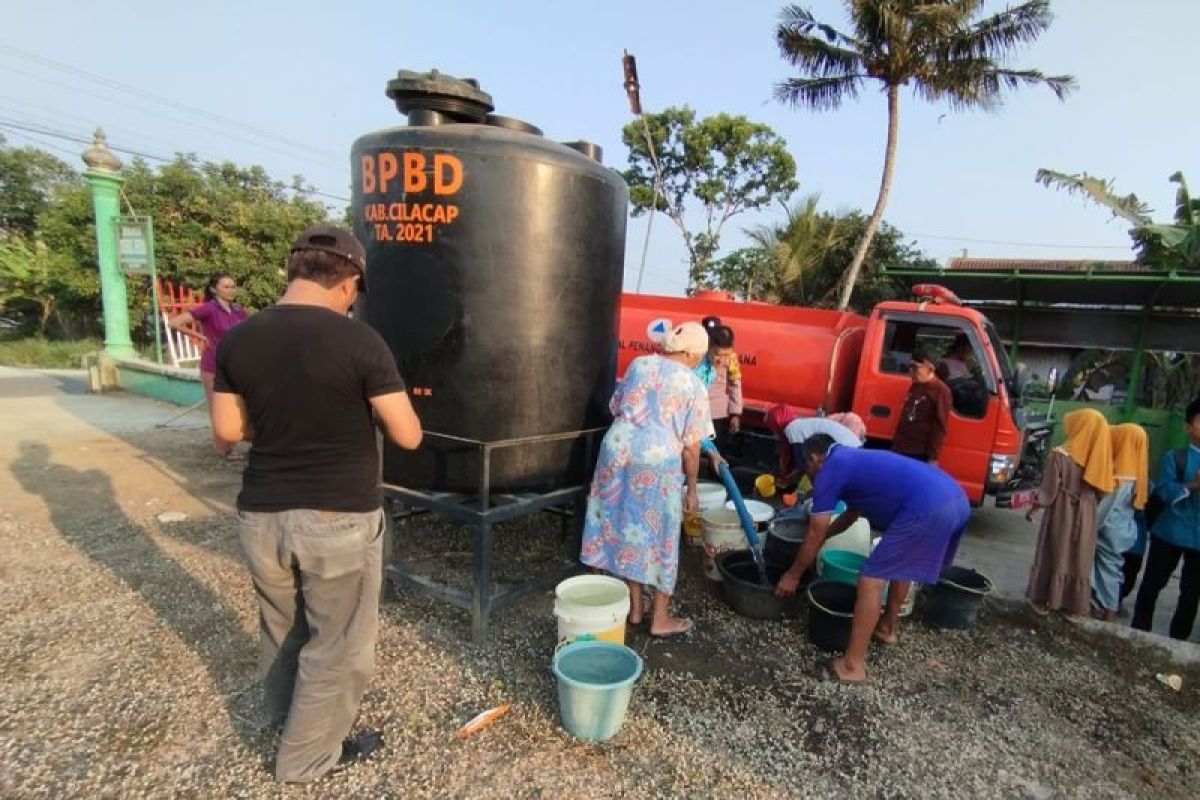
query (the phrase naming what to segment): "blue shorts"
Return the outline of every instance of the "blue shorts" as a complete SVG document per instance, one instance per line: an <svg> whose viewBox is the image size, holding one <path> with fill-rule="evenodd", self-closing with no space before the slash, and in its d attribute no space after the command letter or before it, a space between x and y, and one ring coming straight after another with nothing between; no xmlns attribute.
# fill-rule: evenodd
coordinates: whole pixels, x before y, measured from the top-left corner
<svg viewBox="0 0 1200 800"><path fill-rule="evenodd" d="M969 522L971 507L964 496L951 499L926 513L904 513L896 517L884 532L881 540L865 563L860 574L869 577L887 580L912 581L936 584L943 569L953 563L960 540Z"/></svg>

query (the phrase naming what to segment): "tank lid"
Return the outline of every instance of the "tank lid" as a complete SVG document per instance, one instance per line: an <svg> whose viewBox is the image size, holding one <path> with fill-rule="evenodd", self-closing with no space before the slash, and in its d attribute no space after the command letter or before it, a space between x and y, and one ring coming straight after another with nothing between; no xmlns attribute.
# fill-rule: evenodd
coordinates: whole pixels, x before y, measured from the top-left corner
<svg viewBox="0 0 1200 800"><path fill-rule="evenodd" d="M400 112L407 114L413 111L429 110L437 112L455 121L482 123L494 107L491 96L480 88L477 80L470 78L459 79L435 70L425 73L406 70L399 70L395 79L388 81L386 93L395 103Z"/></svg>
<svg viewBox="0 0 1200 800"><path fill-rule="evenodd" d="M532 124L515 118L492 114L489 114L486 118L486 125L527 133L539 136L543 135L543 130Z"/></svg>
<svg viewBox="0 0 1200 800"><path fill-rule="evenodd" d="M579 152L598 163L603 163L603 151L601 146L585 140L579 140L577 141L562 142L564 145Z"/></svg>

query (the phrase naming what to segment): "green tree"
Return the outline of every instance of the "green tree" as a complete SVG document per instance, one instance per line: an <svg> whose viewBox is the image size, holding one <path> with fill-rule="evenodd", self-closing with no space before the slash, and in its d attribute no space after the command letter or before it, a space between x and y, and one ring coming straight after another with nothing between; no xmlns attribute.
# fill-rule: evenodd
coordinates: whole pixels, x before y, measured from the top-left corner
<svg viewBox="0 0 1200 800"><path fill-rule="evenodd" d="M817 210L817 196L809 196L788 210L783 222L747 231L755 243L713 263L708 279L722 290L737 292L748 299L795 305L834 307L837 303L844 265L851 259L870 220L860 212L830 213ZM926 256L897 229L884 222L873 239L862 269L851 307L864 314L879 302L904 296L908 287L884 273L884 268L936 269L936 261Z"/></svg>
<svg viewBox="0 0 1200 800"><path fill-rule="evenodd" d="M211 275L219 271L231 274L243 288L242 301L252 307L262 307L275 301L284 287L284 270L293 238L304 228L328 219L325 207L306 198L307 187L297 179L291 186L271 179L261 167L242 167L229 163L205 163L190 155L182 155L155 170L138 158L124 169L124 194L135 213L154 217L157 270L161 277L195 288L203 287ZM80 195L69 194L41 216L41 232L49 246L93 270L96 262L94 222L89 198L85 189ZM131 292L137 302L145 301L145 287Z"/></svg>
<svg viewBox="0 0 1200 800"><path fill-rule="evenodd" d="M137 158L125 168L123 191L129 210L154 217L157 267L161 277L199 289L215 272L228 272L243 285L243 303L259 308L276 300L284 285L283 272L294 236L305 227L328 220L328 209L308 199L309 187L297 176L290 185L271 179L262 168L199 161L195 156L183 155L155 170ZM9 227L0 230L0 304L35 320L41 332L56 326L58 333L74 337L95 327L100 308L94 216L89 189L68 165L34 148L0 149L0 177L14 192L0 197L0 209ZM149 284L144 280L129 280L131 304L142 312L149 311Z"/></svg>
<svg viewBox="0 0 1200 800"><path fill-rule="evenodd" d="M75 311L81 306L88 306L98 293L98 275L73 268L67 257L50 249L41 241L33 237L9 236L0 240L0 307L25 315L33 319L39 336L45 336L52 320L58 319L60 328L64 327L64 311Z"/></svg>
<svg viewBox="0 0 1200 800"><path fill-rule="evenodd" d="M772 248L758 244L735 250L718 259L711 261L706 267L702 281L704 285L736 294L748 300L758 300L768 302L779 302L777 258Z"/></svg>
<svg viewBox="0 0 1200 800"><path fill-rule="evenodd" d="M719 114L698 121L692 108L673 107L625 125L621 137L630 151L628 168L623 175L629 186L634 215L654 209L667 215L680 231L688 253L690 285L699 285L718 249L723 226L734 216L787 198L797 188L795 161L786 149L786 142L766 125L750 121L742 116ZM704 212L704 230L694 231L685 218L688 201L697 201Z"/></svg>
<svg viewBox="0 0 1200 800"><path fill-rule="evenodd" d="M4 140L0 135L0 235L32 237L36 233L38 216L64 191L78 186L82 183L78 174L65 162L51 154L33 147L3 148Z"/></svg>
<svg viewBox="0 0 1200 800"><path fill-rule="evenodd" d="M794 4L785 8L775 36L782 57L801 73L776 86L776 98L795 107L829 111L858 96L870 81L879 84L887 98L887 134L883 170L877 199L861 239L842 279L838 307L846 308L886 208L893 178L899 130L900 90L907 86L922 101L948 101L953 108L996 108L1004 90L1027 85L1046 85L1062 100L1076 85L1072 76L1047 76L1036 70L1014 70L1000 65L1017 46L1032 42L1047 29L1052 19L1048 0L1030 0L982 17L983 0L844 0L852 32L847 34L817 20L807 9Z"/></svg>
<svg viewBox="0 0 1200 800"><path fill-rule="evenodd" d="M1087 173L1068 174L1040 168L1036 173L1035 180L1045 186L1083 195L1134 226L1129 230L1139 262L1163 270L1200 269L1200 199L1191 198L1182 172L1173 173L1169 178L1170 182L1177 184L1174 222L1156 224L1151 217L1153 210L1134 194L1116 195L1112 181L1092 176Z"/></svg>
<svg viewBox="0 0 1200 800"><path fill-rule="evenodd" d="M780 301L787 297L792 304L803 304L821 301L824 291L811 296L819 269L827 263L831 253L845 250L853 227L845 218L818 211L819 195L813 194L806 197L798 204L787 209L785 220L778 227L761 227L751 233L752 238L773 252L777 279L774 285Z"/></svg>
<svg viewBox="0 0 1200 800"><path fill-rule="evenodd" d="M844 234L845 225L819 210L819 194L809 194L791 206L785 206L785 219L780 223L760 225L744 232L753 241L751 246L734 252L712 264L708 276L709 282L727 291L734 291L750 299L780 302L785 294L797 296L802 304L808 299L804 295L804 280Z"/></svg>
<svg viewBox="0 0 1200 800"><path fill-rule="evenodd" d="M86 191L78 174L64 161L35 147L7 148L0 146L0 307L31 322L39 334L44 335L52 325L81 333L86 331L87 325L78 326L76 314L82 309L87 318L98 292L98 275L89 273L47 243L42 235L41 220L51 209L76 197L86 198Z"/></svg>

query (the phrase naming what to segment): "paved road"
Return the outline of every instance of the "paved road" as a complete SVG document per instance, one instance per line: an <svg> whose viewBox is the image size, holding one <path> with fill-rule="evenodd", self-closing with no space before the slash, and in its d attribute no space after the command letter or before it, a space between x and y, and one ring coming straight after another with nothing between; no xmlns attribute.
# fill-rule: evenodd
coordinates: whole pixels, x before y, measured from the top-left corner
<svg viewBox="0 0 1200 800"><path fill-rule="evenodd" d="M958 555L958 563L974 568L987 575L993 582L999 595L1013 599L1023 599L1037 535L1037 524L1025 522L1024 512L995 508L990 502L973 513L972 521ZM1179 593L1178 572L1160 595L1156 608L1154 631L1166 635ZM1128 598L1126 609L1119 615L1116 625L1129 626L1134 596ZM1200 624L1191 637L1192 642L1200 642Z"/></svg>
<svg viewBox="0 0 1200 800"><path fill-rule="evenodd" d="M155 425L167 421L181 412L182 408L122 392L99 394L89 394L86 373L81 370L35 370L0 366L0 442L11 442L32 434L53 438L66 438L72 436L90 436L105 432L113 434L154 430ZM202 409L183 416L171 425L178 428L203 427L207 423Z"/></svg>

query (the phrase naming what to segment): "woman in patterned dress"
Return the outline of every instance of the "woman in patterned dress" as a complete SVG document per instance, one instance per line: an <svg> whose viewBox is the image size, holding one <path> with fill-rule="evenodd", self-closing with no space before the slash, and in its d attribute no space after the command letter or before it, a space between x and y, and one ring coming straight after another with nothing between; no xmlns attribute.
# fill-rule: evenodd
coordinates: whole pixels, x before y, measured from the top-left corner
<svg viewBox="0 0 1200 800"><path fill-rule="evenodd" d="M643 585L655 589L650 625L651 636L673 636L687 633L693 626L692 620L670 616L669 604L676 580L680 529L683 513L698 508L696 489L701 441L713 435L707 393L694 371L708 350L708 336L700 324L689 321L676 327L663 338L664 354L639 357L631 363L609 406L615 420L603 441L588 500L580 561L623 578L629 584L631 607L628 623L639 626L643 618Z"/></svg>

